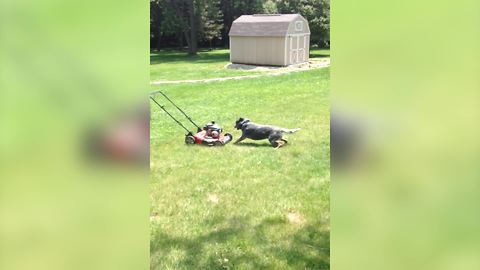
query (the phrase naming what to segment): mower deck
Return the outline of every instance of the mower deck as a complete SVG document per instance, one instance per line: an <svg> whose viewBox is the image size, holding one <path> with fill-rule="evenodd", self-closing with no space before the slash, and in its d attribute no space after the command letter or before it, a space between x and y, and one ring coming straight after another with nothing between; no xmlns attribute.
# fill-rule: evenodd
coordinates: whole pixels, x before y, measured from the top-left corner
<svg viewBox="0 0 480 270"><path fill-rule="evenodd" d="M203 130L193 135L187 134L185 139L185 143L188 144L198 144L210 146L222 146L230 142L233 138L234 137L230 134L228 133L224 134L226 135L220 134L218 138L213 138L207 135L205 130Z"/></svg>

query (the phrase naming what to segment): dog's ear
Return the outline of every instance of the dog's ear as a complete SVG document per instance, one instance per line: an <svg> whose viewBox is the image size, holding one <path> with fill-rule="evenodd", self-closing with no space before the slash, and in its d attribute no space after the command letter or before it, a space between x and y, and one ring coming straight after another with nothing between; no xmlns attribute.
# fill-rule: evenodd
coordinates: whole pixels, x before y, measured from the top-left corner
<svg viewBox="0 0 480 270"><path fill-rule="evenodd" d="M241 117L237 120L237 122L241 122L245 119Z"/></svg>

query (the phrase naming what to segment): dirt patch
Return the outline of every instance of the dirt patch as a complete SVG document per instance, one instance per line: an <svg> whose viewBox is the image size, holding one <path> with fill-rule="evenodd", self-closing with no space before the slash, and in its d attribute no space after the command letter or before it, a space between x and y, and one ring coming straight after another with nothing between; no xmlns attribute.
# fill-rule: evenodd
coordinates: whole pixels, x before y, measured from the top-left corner
<svg viewBox="0 0 480 270"><path fill-rule="evenodd" d="M229 63L224 66L224 68L228 69L246 71L256 71L254 72L263 71L268 71L277 70L282 68L284 67L272 66L259 66L255 65L239 64Z"/></svg>
<svg viewBox="0 0 480 270"><path fill-rule="evenodd" d="M156 212L154 212L150 214L150 220L151 222L159 219L158 213Z"/></svg>
<svg viewBox="0 0 480 270"><path fill-rule="evenodd" d="M249 72L249 71L260 72L280 72L300 70L306 70L314 68L327 67L330 63L330 58L322 58L320 59L310 59L309 62L292 65L284 67L278 66L265 66L257 65L239 64L229 63L223 67L227 69L239 70Z"/></svg>
<svg viewBox="0 0 480 270"><path fill-rule="evenodd" d="M305 219L302 215L293 211L290 211L286 216L288 221L291 223L295 224L300 225L304 224L306 220Z"/></svg>
<svg viewBox="0 0 480 270"><path fill-rule="evenodd" d="M218 204L219 203L219 199L217 195L215 194L208 194L207 196L207 200L212 203L214 204Z"/></svg>

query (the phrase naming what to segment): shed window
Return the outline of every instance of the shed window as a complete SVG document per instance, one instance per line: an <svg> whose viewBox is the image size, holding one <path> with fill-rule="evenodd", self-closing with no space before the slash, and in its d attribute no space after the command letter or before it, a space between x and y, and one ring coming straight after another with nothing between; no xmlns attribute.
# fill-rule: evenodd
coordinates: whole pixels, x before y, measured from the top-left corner
<svg viewBox="0 0 480 270"><path fill-rule="evenodd" d="M295 30L298 31L302 31L303 26L303 22L301 21L297 21L295 24Z"/></svg>

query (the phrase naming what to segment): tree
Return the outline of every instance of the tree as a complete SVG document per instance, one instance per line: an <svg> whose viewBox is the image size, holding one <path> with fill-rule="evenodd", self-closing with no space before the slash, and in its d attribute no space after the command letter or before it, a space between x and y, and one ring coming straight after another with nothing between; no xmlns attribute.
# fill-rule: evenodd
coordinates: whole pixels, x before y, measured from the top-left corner
<svg viewBox="0 0 480 270"><path fill-rule="evenodd" d="M222 18L223 16L222 12L220 9L220 0L210 0L207 1L201 17L200 30L200 35L202 40L208 42L211 48L212 46L212 40L216 38L221 39L221 31L224 27Z"/></svg>
<svg viewBox="0 0 480 270"><path fill-rule="evenodd" d="M330 1L328 0L277 0L277 8L279 13L298 13L305 17L308 20L311 32L311 42L321 47L330 47Z"/></svg>
<svg viewBox="0 0 480 270"><path fill-rule="evenodd" d="M155 48L160 51L161 44L162 30L161 25L162 27L163 9L159 1L151 0L150 3L150 36L152 40L155 40Z"/></svg>
<svg viewBox="0 0 480 270"><path fill-rule="evenodd" d="M272 0L268 0L264 2L262 7L265 14L274 14L278 13L278 9L276 3L276 1Z"/></svg>
<svg viewBox="0 0 480 270"><path fill-rule="evenodd" d="M264 0L220 0L220 8L223 15L223 27L221 31L222 39L224 46L228 44L228 39L229 39L228 35L230 28L232 24L235 19L242 15L259 13L263 13L263 4Z"/></svg>
<svg viewBox="0 0 480 270"><path fill-rule="evenodd" d="M221 30L223 28L222 15L220 8L220 0L151 0L151 8L150 12L151 16L151 37L155 42L158 50L162 41L162 36L169 35L175 35L179 38L178 43L182 44L182 40L185 39L188 46L188 53L194 55L197 53L199 40L205 41L211 43L213 39L220 38Z"/></svg>
<svg viewBox="0 0 480 270"><path fill-rule="evenodd" d="M150 0L150 25L151 47L159 49L161 45L174 43L182 47L185 40L188 46L188 53L193 55L197 53L198 46L208 44L211 48L213 40L220 40L224 46L228 44L228 34L233 21L240 16L245 14L268 13L281 13L285 14L298 13L304 16L309 22L311 33L311 42L321 47L329 47L330 39L330 4L329 0Z"/></svg>
<svg viewBox="0 0 480 270"><path fill-rule="evenodd" d="M198 24L198 17L196 13L195 5L195 1L193 0L187 0L188 23L188 28L187 32L190 34L188 36L187 34L188 52L191 55L196 55L198 50L198 42L197 38Z"/></svg>
<svg viewBox="0 0 480 270"><path fill-rule="evenodd" d="M158 50L160 49L162 41L162 37L166 36L177 35L182 36L184 31L185 25L183 11L177 12L180 10L176 10L174 5L171 4L170 1L162 0L150 0L150 28L151 40L153 40L155 45L154 47Z"/></svg>

